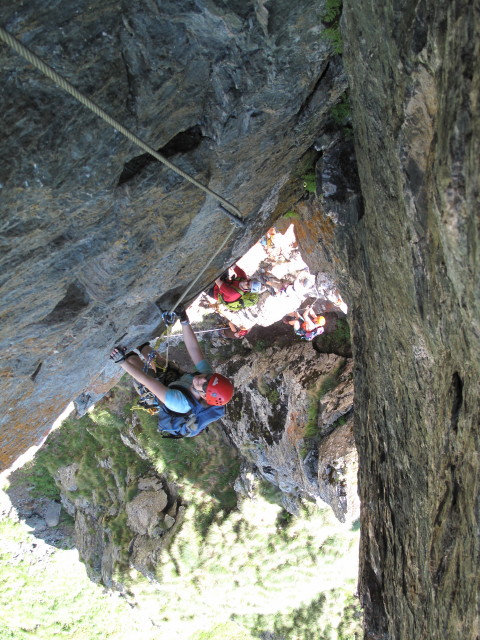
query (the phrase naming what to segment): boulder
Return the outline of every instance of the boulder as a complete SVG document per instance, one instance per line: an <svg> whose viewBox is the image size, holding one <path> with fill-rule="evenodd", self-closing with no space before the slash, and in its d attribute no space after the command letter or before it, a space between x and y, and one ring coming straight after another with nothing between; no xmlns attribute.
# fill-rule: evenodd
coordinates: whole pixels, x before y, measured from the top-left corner
<svg viewBox="0 0 480 640"><path fill-rule="evenodd" d="M163 511L168 503L168 499L166 494L163 490L157 491L150 491L144 490L139 492L135 498L126 504L127 521L130 528L135 532L141 535L151 534L160 524L164 519Z"/></svg>
<svg viewBox="0 0 480 640"><path fill-rule="evenodd" d="M57 526L60 520L60 517L62 505L58 502L54 501L50 501L46 508L45 515L45 521L48 527L53 527Z"/></svg>

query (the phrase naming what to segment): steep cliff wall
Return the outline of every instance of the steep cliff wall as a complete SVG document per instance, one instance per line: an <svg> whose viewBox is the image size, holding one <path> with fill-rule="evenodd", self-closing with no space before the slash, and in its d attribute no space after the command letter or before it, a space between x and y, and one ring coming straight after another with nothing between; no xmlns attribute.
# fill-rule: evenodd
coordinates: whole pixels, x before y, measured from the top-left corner
<svg viewBox="0 0 480 640"><path fill-rule="evenodd" d="M0 52L2 91L0 102L3 118L0 181L2 187L1 272L1 398L2 432L0 463L2 468L41 437L66 405L86 390L102 395L117 379L117 369L105 365L109 351L119 339L132 346L153 335L161 320L157 302L171 305L194 278L232 226L215 201L158 163L148 161L138 149L2 45ZM346 87L346 79L327 41L321 38L321 4L312 0L278 1L266 8L263 3L201 0L197 2L77 2L47 3L35 1L23 5L0 1L0 23L92 99L186 171L239 206L246 220L246 229L237 231L191 292L198 293L259 238L275 217L280 189L314 139L322 120Z"/></svg>
<svg viewBox="0 0 480 640"><path fill-rule="evenodd" d="M355 356L355 426L360 459L360 495L362 504L361 589L365 597L367 638L477 639L479 634L479 417L480 413L479 272L479 64L479 3L457 1L443 2L370 3L345 1L344 12L344 56L349 77L359 171L366 213L351 229L347 268L356 281L349 300L353 308Z"/></svg>
<svg viewBox="0 0 480 640"><path fill-rule="evenodd" d="M354 325L355 431L360 463L359 485L362 504L362 562L360 586L364 601L368 639L478 638L479 542L479 300L478 245L479 71L478 6L466 0L370 3L346 0L342 27L363 204L350 188L333 191L353 162L350 151L337 156L338 176L324 165L333 163L333 148L316 141L323 154L316 176L326 186L323 205L312 200L302 203L304 259L319 267L339 273L347 290ZM2 239L2 415L2 464L6 464L43 432L61 407L85 389L105 390L117 374L103 363L110 347L121 337L131 343L151 335L160 319L155 301L175 297L189 281L212 248L212 238L226 233L230 224L210 201L154 163L130 162L139 152L59 93L14 56L2 48L2 110L5 121L1 169L5 218ZM225 194L249 216L246 232L240 232L198 285L203 286L265 230L277 209L279 191L304 151L312 144L329 107L345 88L345 80L320 37L321 7L315 2L216 2L143 4L141 13L133 3L62 3L51 9L32 1L27 9L2 2L0 21L83 89L160 149L182 131L188 134L168 147L180 165Z"/></svg>

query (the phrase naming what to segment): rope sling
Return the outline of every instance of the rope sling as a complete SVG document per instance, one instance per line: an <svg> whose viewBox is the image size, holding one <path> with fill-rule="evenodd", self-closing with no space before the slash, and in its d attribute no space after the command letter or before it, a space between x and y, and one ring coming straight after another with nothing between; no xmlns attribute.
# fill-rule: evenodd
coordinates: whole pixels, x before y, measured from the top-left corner
<svg viewBox="0 0 480 640"><path fill-rule="evenodd" d="M83 94L7 31L0 26L0 39L17 53L48 77L58 86L72 96L128 139L196 187L214 198L219 204L219 208L236 226L244 227L245 223L238 208L218 194L173 164L106 112L89 98ZM224 247L234 232L236 227L232 227L219 247L179 298L169 313L174 313L190 291Z"/></svg>

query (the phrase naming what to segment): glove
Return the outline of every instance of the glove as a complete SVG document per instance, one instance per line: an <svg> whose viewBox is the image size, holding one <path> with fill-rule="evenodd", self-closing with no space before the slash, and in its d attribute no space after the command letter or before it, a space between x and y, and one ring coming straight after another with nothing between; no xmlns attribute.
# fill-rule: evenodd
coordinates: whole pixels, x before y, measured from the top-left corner
<svg viewBox="0 0 480 640"><path fill-rule="evenodd" d="M181 324L189 324L189 319L186 310L183 309L180 313L179 317L180 319Z"/></svg>

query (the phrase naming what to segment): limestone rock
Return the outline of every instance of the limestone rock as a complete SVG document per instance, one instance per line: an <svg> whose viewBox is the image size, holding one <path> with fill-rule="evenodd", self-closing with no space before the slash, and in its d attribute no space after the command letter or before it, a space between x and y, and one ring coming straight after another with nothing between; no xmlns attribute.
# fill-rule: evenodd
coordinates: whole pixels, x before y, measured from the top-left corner
<svg viewBox="0 0 480 640"><path fill-rule="evenodd" d="M57 471L56 476L56 480L60 485L64 491L69 492L73 492L77 491L76 474L79 468L79 464L75 462L70 465L65 467L60 467Z"/></svg>
<svg viewBox="0 0 480 640"><path fill-rule="evenodd" d="M40 532L44 530L47 526L45 519L37 515L33 515L25 520L25 524L35 532Z"/></svg>
<svg viewBox="0 0 480 640"><path fill-rule="evenodd" d="M60 491L62 505L75 521L75 545L91 579L108 587L122 590L123 586L112 577L132 565L151 577L157 559L174 534L183 519L183 511L177 487L152 470L146 475L138 476L130 466L118 476L110 464L102 464L106 459L97 460L102 476L101 484L106 486L107 492L101 487L92 486L89 490L80 495L75 477L79 467L78 462L58 470L55 479ZM43 527L50 526L47 513L42 521ZM89 459L89 466L95 463ZM61 505L56 504L59 513ZM36 522L35 529L41 525ZM127 501L127 496L134 496Z"/></svg>
<svg viewBox="0 0 480 640"><path fill-rule="evenodd" d="M343 16L344 58L349 77L357 159L365 213L348 231L348 267L352 281L348 292L353 310L355 373L355 436L359 453L359 488L362 512L360 589L366 613L366 638L476 638L479 632L478 595L480 588L478 561L480 552L478 496L480 492L479 420L480 410L480 354L479 193L480 113L477 105L480 86L478 4L464 0L391 3L345 2Z"/></svg>
<svg viewBox="0 0 480 640"><path fill-rule="evenodd" d="M54 527L60 522L61 504L51 500L47 507L45 514L45 521L48 527Z"/></svg>
<svg viewBox="0 0 480 640"><path fill-rule="evenodd" d="M102 578L102 569L105 547L103 531L98 525L97 521L85 512L79 509L75 514L75 535L76 545L80 556L86 567L89 578L98 583Z"/></svg>
<svg viewBox="0 0 480 640"><path fill-rule="evenodd" d="M154 580L154 571L160 561L161 553L168 545L183 521L185 512L185 506L181 505L178 509L174 524L169 520L165 519L166 526L161 537L154 537L138 535L133 539L130 551L130 564L135 568L146 576Z"/></svg>
<svg viewBox="0 0 480 640"><path fill-rule="evenodd" d="M342 522L348 521L352 522L358 519L360 515L360 504L357 479L358 469L358 458L353 433L353 415L346 424L339 426L321 441L318 451L318 482L322 499L330 505L336 516Z"/></svg>
<svg viewBox="0 0 480 640"><path fill-rule="evenodd" d="M234 484L234 488L237 495L244 496L250 499L254 497L255 493L256 476L254 470L251 465L243 463L241 467L240 472Z"/></svg>

